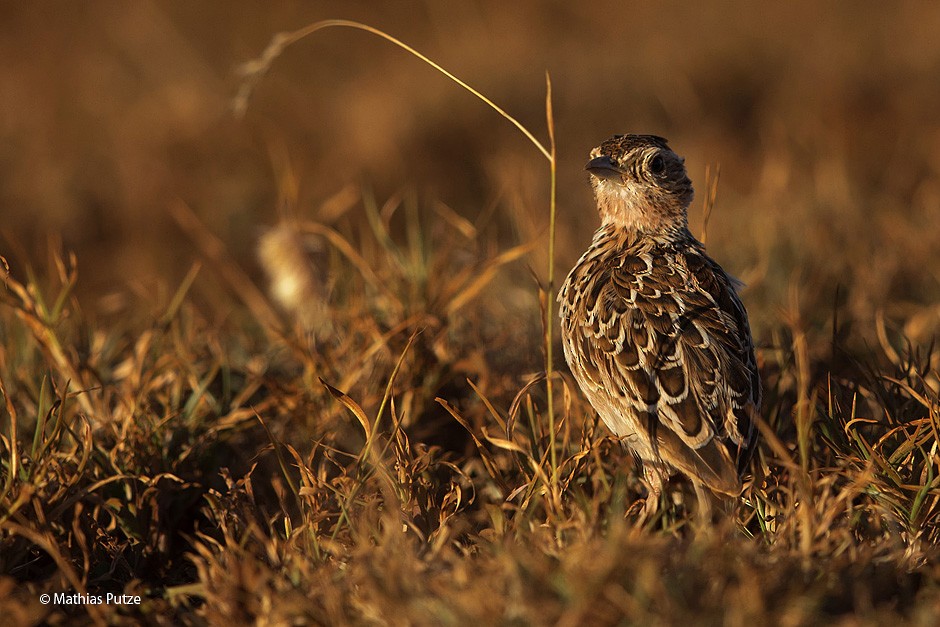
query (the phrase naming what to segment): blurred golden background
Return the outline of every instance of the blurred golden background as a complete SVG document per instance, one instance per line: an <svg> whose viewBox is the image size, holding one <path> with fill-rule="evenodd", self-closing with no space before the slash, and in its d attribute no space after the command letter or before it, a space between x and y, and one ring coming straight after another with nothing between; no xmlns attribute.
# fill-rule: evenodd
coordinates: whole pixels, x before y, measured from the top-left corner
<svg viewBox="0 0 940 627"><path fill-rule="evenodd" d="M758 335L771 325L767 318L792 305L791 286L825 319L838 291L853 318L870 322L881 308L917 339L938 327L940 210L940 5L928 3L658 3L460 2L159 2L7 3L0 11L0 224L3 252L15 270L27 260L41 266L50 235L78 254L81 292L87 299L160 284L177 285L198 253L171 216L170 205L184 201L260 281L254 249L261 230L278 219L279 192L289 171L299 184L292 210L305 219L356 221L362 208L337 202L367 186L380 202L398 192L414 195L424 207L444 203L503 246L547 238L549 165L521 134L474 98L399 49L364 32L336 29L320 32L286 51L259 85L243 120L231 114L240 64L259 56L274 34L332 16L364 21L406 41L485 93L545 140L544 71L552 75L559 159L559 281L585 246L597 222L583 166L589 149L614 132L663 134L684 157L698 193L690 218L694 233L701 234L706 168L721 168L717 205L707 232L710 254L749 285L745 297ZM546 245L539 245L527 262L544 279ZM527 272L519 273L526 290L533 290Z"/></svg>
<svg viewBox="0 0 940 627"><path fill-rule="evenodd" d="M124 623L221 624L933 624L940 595L940 459L937 455L940 301L940 2L705 2L363 1L210 2L141 0L136 2L0 2L0 254L11 266L0 294L0 612L7 624ZM244 118L232 114L242 65L260 56L274 36L329 17L364 21L412 45L499 103L546 143L545 72L551 73L558 153L556 289L599 224L584 167L590 149L615 132L662 134L686 161L698 194L690 213L691 231L703 238L705 193L720 166L717 199L707 230L708 254L743 282L764 387L761 446L751 488L710 533L697 534L679 484L662 516L643 520L644 488L632 457L609 433L566 374L559 339L542 329L539 285L548 278L549 163L512 125L414 57L374 36L349 29L325 29L284 51L257 86ZM40 603L40 595L68 591L140 593L142 605ZM287 268L273 292L294 311L276 311L257 255L261 238L269 267Z"/></svg>

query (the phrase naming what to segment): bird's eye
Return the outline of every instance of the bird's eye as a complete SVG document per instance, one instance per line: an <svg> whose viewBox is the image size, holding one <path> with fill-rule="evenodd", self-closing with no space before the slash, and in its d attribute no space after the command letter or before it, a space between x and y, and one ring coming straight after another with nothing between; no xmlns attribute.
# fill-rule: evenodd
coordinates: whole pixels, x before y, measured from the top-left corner
<svg viewBox="0 0 940 627"><path fill-rule="evenodd" d="M665 169L665 161L661 155L655 155L649 163L649 167L650 171L654 174L659 175L663 173Z"/></svg>

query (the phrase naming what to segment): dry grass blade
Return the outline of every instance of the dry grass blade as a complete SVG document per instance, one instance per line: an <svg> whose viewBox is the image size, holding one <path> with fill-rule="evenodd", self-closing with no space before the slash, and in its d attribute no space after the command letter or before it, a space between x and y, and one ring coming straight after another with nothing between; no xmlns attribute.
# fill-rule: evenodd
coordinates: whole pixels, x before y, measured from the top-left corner
<svg viewBox="0 0 940 627"><path fill-rule="evenodd" d="M18 477L19 471L19 457L18 444L17 421L17 412L8 393L2 377L0 375L0 395L2 395L7 415L10 421L9 444L8 444L10 452L9 461L9 468L3 489L3 493L4 499L9 494L14 480Z"/></svg>
<svg viewBox="0 0 940 627"><path fill-rule="evenodd" d="M371 268L368 263L353 247L345 238L333 229L322 224L311 222L304 222L299 225L300 232L323 236L356 267L363 279L372 287L380 291L384 294L397 300L397 295L393 294Z"/></svg>
<svg viewBox="0 0 940 627"><path fill-rule="evenodd" d="M508 433L506 426L506 422L491 402L477 385L471 380L467 378L467 382L484 404L490 415L503 431Z"/></svg>
<svg viewBox="0 0 940 627"><path fill-rule="evenodd" d="M467 240L471 241L475 240L479 236L479 232L476 226L467 219L460 215L452 208L446 204L440 201L433 204L433 209L436 215L437 215L451 226Z"/></svg>
<svg viewBox="0 0 940 627"><path fill-rule="evenodd" d="M491 478L506 486L499 470L490 453L483 445L480 439L478 438L469 424L456 408L450 403L444 399L438 397L434 400L445 409L467 432L471 437L477 449L481 456L481 459Z"/></svg>
<svg viewBox="0 0 940 627"><path fill-rule="evenodd" d="M901 357L892 345L888 337L886 327L885 314L883 309L878 309L875 320L876 324L877 337L883 351L893 364L897 366L901 366Z"/></svg>
<svg viewBox="0 0 940 627"><path fill-rule="evenodd" d="M265 422L259 414L255 411L254 415L263 428L274 451L282 476L287 483L293 496L297 500L298 506L302 507L299 490L295 483L288 469L286 461L281 451L281 444L270 430Z"/></svg>
<svg viewBox="0 0 940 627"><path fill-rule="evenodd" d="M164 313L160 319L161 324L168 324L177 314L191 288L201 269L202 265L199 261L194 262L171 299Z"/></svg>
<svg viewBox="0 0 940 627"><path fill-rule="evenodd" d="M509 407L508 418L506 427L507 435L511 439L513 432L517 417L523 403L528 397L529 390L540 382L545 378L545 374L540 374L531 377L517 393Z"/></svg>
<svg viewBox="0 0 940 627"><path fill-rule="evenodd" d="M516 443L506 439L492 436L488 433L484 426L483 431L484 438L493 445L503 449L520 453L524 455L528 455L528 451L527 451Z"/></svg>
<svg viewBox="0 0 940 627"><path fill-rule="evenodd" d="M324 379L320 378L320 382L324 385L334 399L338 401L350 411L356 418L360 424L367 440L371 439L373 433L373 429L367 416L360 406L351 398L343 392L327 383Z"/></svg>
<svg viewBox="0 0 940 627"><path fill-rule="evenodd" d="M406 357L414 344L415 340L422 331L419 329L415 329L409 338L405 346L402 350L396 363L389 377L379 406L376 415L372 432L368 438L360 459L367 459L368 455L371 451L376 434L386 408L392 398L392 390L399 372ZM382 453L383 457L388 447L392 444L390 439Z"/></svg>
<svg viewBox="0 0 940 627"><path fill-rule="evenodd" d="M522 257L535 248L536 242L529 243L517 246L503 252L489 261L481 271L466 285L449 300L445 310L448 315L453 315L465 305L477 296L495 277L501 267Z"/></svg>
<svg viewBox="0 0 940 627"><path fill-rule="evenodd" d="M703 244L707 244L707 233L709 224L716 204L721 171L720 163L715 169L713 177L710 166L706 166L705 178L706 194L703 203L703 220L701 236L700 240Z"/></svg>

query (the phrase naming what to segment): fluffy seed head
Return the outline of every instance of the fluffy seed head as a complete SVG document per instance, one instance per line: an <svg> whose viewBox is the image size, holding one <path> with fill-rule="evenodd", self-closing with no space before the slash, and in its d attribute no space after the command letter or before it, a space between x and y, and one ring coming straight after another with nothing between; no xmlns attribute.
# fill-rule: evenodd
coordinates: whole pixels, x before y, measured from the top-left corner
<svg viewBox="0 0 940 627"><path fill-rule="evenodd" d="M258 257L270 280L270 291L275 300L317 338L324 339L332 330L332 321L327 298L329 290L323 279L323 269L316 267L311 258L311 247L316 247L317 242L311 242L303 238L292 224L282 223L264 233L258 242Z"/></svg>

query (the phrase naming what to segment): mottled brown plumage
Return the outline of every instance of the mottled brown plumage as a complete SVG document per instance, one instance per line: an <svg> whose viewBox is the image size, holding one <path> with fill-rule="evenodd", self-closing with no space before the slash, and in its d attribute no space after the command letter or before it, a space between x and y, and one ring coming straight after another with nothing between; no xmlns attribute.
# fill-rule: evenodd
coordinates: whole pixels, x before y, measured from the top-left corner
<svg viewBox="0 0 940 627"><path fill-rule="evenodd" d="M687 210L694 194L682 160L661 137L643 135L614 136L593 150L588 166L602 223L590 246L568 276L558 296L565 356L579 385L604 422L641 459L652 493L646 504L653 509L664 480L677 471L689 477L699 491L702 485L717 493L737 496L742 490L741 477L756 441L754 418L760 406L761 388L746 312L735 291L736 283L712 260L687 228Z"/></svg>

